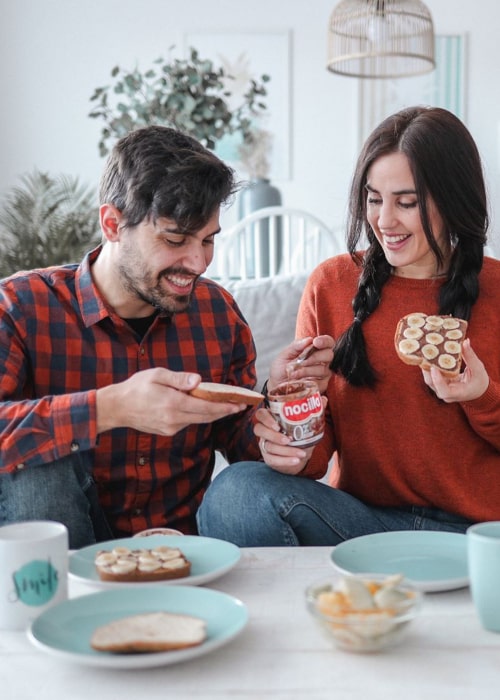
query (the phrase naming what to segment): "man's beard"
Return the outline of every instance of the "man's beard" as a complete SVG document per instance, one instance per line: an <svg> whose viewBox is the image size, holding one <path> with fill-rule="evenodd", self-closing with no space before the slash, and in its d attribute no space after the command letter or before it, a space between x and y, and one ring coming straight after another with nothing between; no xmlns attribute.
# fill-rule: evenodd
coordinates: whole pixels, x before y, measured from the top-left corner
<svg viewBox="0 0 500 700"><path fill-rule="evenodd" d="M168 275L177 274L192 275L188 271L182 268L167 268L160 273L158 282L153 285L153 277L150 272L144 271L143 277L139 280L138 276L131 275L128 267L121 265L119 267L120 277L124 288L127 293L134 295L139 299L157 309L172 314L184 311L189 305L191 301L196 281L196 279L190 292L184 295L177 295L165 292L161 285L161 279Z"/></svg>

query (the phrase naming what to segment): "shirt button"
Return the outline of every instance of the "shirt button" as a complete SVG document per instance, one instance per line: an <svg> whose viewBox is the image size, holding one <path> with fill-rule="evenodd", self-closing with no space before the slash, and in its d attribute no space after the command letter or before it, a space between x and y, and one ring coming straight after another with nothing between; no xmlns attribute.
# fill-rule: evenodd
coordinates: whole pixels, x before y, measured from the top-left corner
<svg viewBox="0 0 500 700"><path fill-rule="evenodd" d="M137 516L141 515L142 511L142 509L138 508L136 510L135 508L134 514Z"/></svg>
<svg viewBox="0 0 500 700"><path fill-rule="evenodd" d="M141 347L140 350L140 354L143 356L145 354L145 350L144 347Z"/></svg>
<svg viewBox="0 0 500 700"><path fill-rule="evenodd" d="M72 442L70 446L71 453L72 452L77 452L79 449L79 444L76 442Z"/></svg>
<svg viewBox="0 0 500 700"><path fill-rule="evenodd" d="M25 464L23 463L19 463L21 464L17 464L16 467L17 470L23 470L25 468Z"/></svg>
<svg viewBox="0 0 500 700"><path fill-rule="evenodd" d="M138 461L138 462L140 466L144 466L146 464L147 460L145 457L140 457Z"/></svg>

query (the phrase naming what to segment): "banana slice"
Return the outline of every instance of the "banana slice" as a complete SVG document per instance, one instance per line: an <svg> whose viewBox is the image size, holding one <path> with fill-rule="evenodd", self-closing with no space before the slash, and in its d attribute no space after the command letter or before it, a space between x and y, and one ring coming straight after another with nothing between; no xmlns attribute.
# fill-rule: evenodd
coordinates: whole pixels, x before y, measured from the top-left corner
<svg viewBox="0 0 500 700"><path fill-rule="evenodd" d="M122 575L125 574L130 573L136 569L136 562L130 559L125 559L119 558L116 562L109 567L111 572L114 574Z"/></svg>
<svg viewBox="0 0 500 700"><path fill-rule="evenodd" d="M408 339L408 338L400 341L398 346L401 353L405 355L409 355L414 353L419 350L419 342L415 339Z"/></svg>
<svg viewBox="0 0 500 700"><path fill-rule="evenodd" d="M439 333L435 332L432 332L427 334L425 338L427 344L428 343L434 345L438 345L444 342L444 337Z"/></svg>
<svg viewBox="0 0 500 700"><path fill-rule="evenodd" d="M460 324L460 323L457 319L453 318L447 318L443 320L443 328L448 330L455 329L459 328Z"/></svg>
<svg viewBox="0 0 500 700"><path fill-rule="evenodd" d="M445 335L447 336L445 337L451 340L458 340L462 338L463 334L461 330L457 329L456 330L452 329L453 330L448 330Z"/></svg>
<svg viewBox="0 0 500 700"><path fill-rule="evenodd" d="M418 340L419 339L423 336L423 332L420 328L416 326L412 326L404 330L403 334L405 338Z"/></svg>
<svg viewBox="0 0 500 700"><path fill-rule="evenodd" d="M174 569L183 567L185 564L185 562L183 558L179 556L180 557L170 559L162 562L161 566L165 569Z"/></svg>
<svg viewBox="0 0 500 700"><path fill-rule="evenodd" d="M152 550L152 553L161 560L165 561L178 558L181 554L180 549L166 546L161 546Z"/></svg>
<svg viewBox="0 0 500 700"><path fill-rule="evenodd" d="M98 566L107 566L116 563L118 557L113 552L105 551L98 553L95 560L95 564Z"/></svg>
<svg viewBox="0 0 500 700"><path fill-rule="evenodd" d="M440 328L444 323L444 319L441 317L435 315L431 315L426 317L426 322L427 324L436 328Z"/></svg>
<svg viewBox="0 0 500 700"><path fill-rule="evenodd" d="M452 370L456 367L457 363L456 358L449 354L445 353L438 358L438 362L439 366L446 370Z"/></svg>
<svg viewBox="0 0 500 700"><path fill-rule="evenodd" d="M140 566L144 564L145 565L155 564L159 562L158 558L153 555L149 553L143 553L145 554L140 554L137 559L138 565Z"/></svg>
<svg viewBox="0 0 500 700"><path fill-rule="evenodd" d="M461 349L461 344L456 341L451 340L447 341L446 341L444 345L444 349L447 353L457 355L459 354Z"/></svg>
<svg viewBox="0 0 500 700"><path fill-rule="evenodd" d="M408 326L422 327L425 323L425 319L426 315L422 313L416 313L408 316L406 320Z"/></svg>
<svg viewBox="0 0 500 700"><path fill-rule="evenodd" d="M146 558L140 560L138 564L138 568L140 572L149 573L156 571L162 567L162 562L153 557L147 560Z"/></svg>
<svg viewBox="0 0 500 700"><path fill-rule="evenodd" d="M435 358L439 355L439 350L437 346L432 344L427 344L422 347L422 354L426 359L431 360Z"/></svg>

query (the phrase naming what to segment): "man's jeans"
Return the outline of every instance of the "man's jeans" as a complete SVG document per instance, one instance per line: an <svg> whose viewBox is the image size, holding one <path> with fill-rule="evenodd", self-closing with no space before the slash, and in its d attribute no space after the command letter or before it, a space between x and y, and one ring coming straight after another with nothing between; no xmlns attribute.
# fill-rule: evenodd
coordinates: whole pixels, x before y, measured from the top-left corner
<svg viewBox="0 0 500 700"><path fill-rule="evenodd" d="M93 481L89 455L83 453L69 456L52 463L0 476L0 525L27 520L53 520L61 522L67 526L69 533L69 548L78 548L114 537L99 504L95 482Z"/></svg>
<svg viewBox="0 0 500 700"><path fill-rule="evenodd" d="M292 546L303 545L332 546L350 538L379 532L401 530L435 530L464 533L471 522L465 519L434 508L418 507L398 508L369 506L343 491L304 477L284 475L259 462L242 462L227 467L214 480L207 490L197 516L200 534L230 541L240 546Z"/></svg>

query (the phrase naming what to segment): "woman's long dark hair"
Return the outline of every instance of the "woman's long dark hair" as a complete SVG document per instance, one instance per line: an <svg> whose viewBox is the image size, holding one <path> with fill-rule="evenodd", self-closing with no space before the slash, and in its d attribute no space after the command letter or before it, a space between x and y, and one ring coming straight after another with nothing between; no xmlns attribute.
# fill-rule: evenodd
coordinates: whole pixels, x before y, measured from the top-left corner
<svg viewBox="0 0 500 700"><path fill-rule="evenodd" d="M427 203L429 197L433 200L441 217L452 248L452 254L446 280L439 292L439 314L450 314L468 320L479 293L478 275L481 269L488 225L487 199L480 155L471 134L460 120L447 110L439 108L414 107L402 110L384 120L367 139L358 160L350 190L347 247L351 256L361 269L357 292L352 303L354 315L353 324L337 339L331 368L334 372L343 375L350 384L357 386L373 386L376 381L376 373L367 356L361 323L377 308L380 301L382 288L391 275L393 268L388 262L367 220L367 194L365 189L368 170L378 158L398 151L406 155L414 180L418 204L425 235L440 265L444 262L430 226ZM361 254L358 247L363 237L369 242L365 253Z"/></svg>

